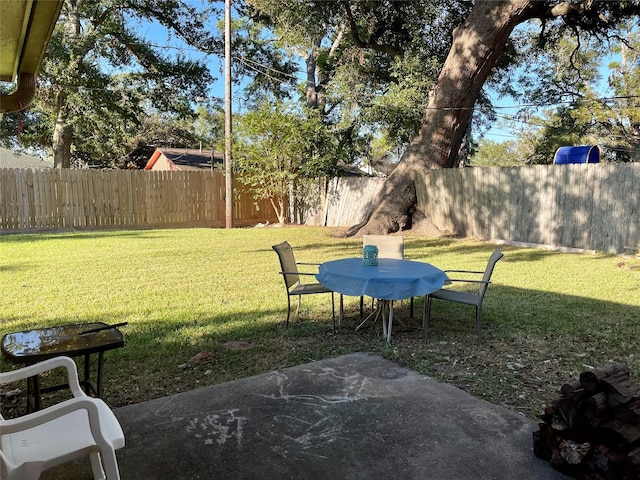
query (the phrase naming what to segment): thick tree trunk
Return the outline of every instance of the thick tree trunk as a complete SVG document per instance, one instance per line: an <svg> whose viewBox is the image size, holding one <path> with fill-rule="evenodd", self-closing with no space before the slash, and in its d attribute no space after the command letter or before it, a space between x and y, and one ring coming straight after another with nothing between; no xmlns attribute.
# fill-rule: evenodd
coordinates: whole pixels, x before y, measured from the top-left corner
<svg viewBox="0 0 640 480"><path fill-rule="evenodd" d="M455 29L452 46L436 84L430 95L420 131L405 152L397 167L387 180L381 195L381 200L365 226L352 228L350 234L386 234L411 227L412 216L417 204L414 181L415 172L439 168L452 168L455 164L457 156L472 115L474 106L486 79L499 58L514 27L533 16L544 3L531 0L477 0L467 21Z"/></svg>
<svg viewBox="0 0 640 480"><path fill-rule="evenodd" d="M70 168L71 151L72 137L72 127L67 123L66 114L66 96L63 92L59 92L57 100L56 119L53 134L52 143L54 162L54 168Z"/></svg>
<svg viewBox="0 0 640 480"><path fill-rule="evenodd" d="M71 148L73 140L73 128L68 122L67 115L68 111L67 100L67 96L63 88L57 95L56 100L55 123L52 138L52 146L53 152L54 168L70 168L71 158ZM80 17L78 13L78 0L65 0L65 6L69 15L67 21L68 22L67 29L71 37L71 44L76 44L81 26Z"/></svg>
<svg viewBox="0 0 640 480"><path fill-rule="evenodd" d="M316 39L305 60L306 62L306 85L305 90L307 107L314 109L320 109L319 98L319 89L316 83L317 55L320 47L321 39Z"/></svg>

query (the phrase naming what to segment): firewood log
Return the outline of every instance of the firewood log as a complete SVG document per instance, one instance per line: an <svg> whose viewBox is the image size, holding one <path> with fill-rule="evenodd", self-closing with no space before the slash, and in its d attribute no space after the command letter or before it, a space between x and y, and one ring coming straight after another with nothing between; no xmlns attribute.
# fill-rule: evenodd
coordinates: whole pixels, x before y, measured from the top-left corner
<svg viewBox="0 0 640 480"><path fill-rule="evenodd" d="M616 420L612 420L601 424L601 428L603 433L613 440L621 447L629 446L640 439L640 424L630 424Z"/></svg>
<svg viewBox="0 0 640 480"><path fill-rule="evenodd" d="M618 407L614 409L613 414L614 418L628 423L635 424L640 424L640 397L636 397L629 402L624 405Z"/></svg>
<svg viewBox="0 0 640 480"><path fill-rule="evenodd" d="M638 476L640 479L640 446L639 446L629 452L628 457L631 465L633 465L639 475Z"/></svg>
<svg viewBox="0 0 640 480"><path fill-rule="evenodd" d="M611 452L606 446L602 445L598 445L593 448L593 460L595 465L603 472L608 472L611 466L610 461Z"/></svg>
<svg viewBox="0 0 640 480"><path fill-rule="evenodd" d="M568 425L564 418L560 415L558 414L554 414L551 421L551 428L557 432L564 431L568 429Z"/></svg>
<svg viewBox="0 0 640 480"><path fill-rule="evenodd" d="M542 427L539 431L533 431L533 450L535 455L539 458L549 461L551 457L553 449L554 448L542 431Z"/></svg>
<svg viewBox="0 0 640 480"><path fill-rule="evenodd" d="M560 443L560 455L571 465L577 465L583 462L585 458L589 453L591 449L591 444L585 443L580 444L570 440L567 440Z"/></svg>
<svg viewBox="0 0 640 480"><path fill-rule="evenodd" d="M612 363L596 369L584 371L580 374L580 383L583 388L588 391L594 391L598 388L600 381L607 377L621 372L629 376L630 370L627 365L620 363Z"/></svg>
<svg viewBox="0 0 640 480"><path fill-rule="evenodd" d="M616 407L627 403L640 394L640 386L635 384L628 376L621 372L602 379L603 388L606 393L609 406Z"/></svg>
<svg viewBox="0 0 640 480"><path fill-rule="evenodd" d="M593 395L585 402L584 407L585 416L593 427L598 427L602 422L606 420L604 412L609 408L607 397L605 393L602 392L595 395Z"/></svg>
<svg viewBox="0 0 640 480"><path fill-rule="evenodd" d="M554 468L570 476L584 480L640 480L640 386L631 381L628 367L620 363L613 363L600 368L580 373L580 382L573 381L565 384L560 388L561 397L550 402L540 416L539 431L534 433L534 453L541 458L547 459Z"/></svg>
<svg viewBox="0 0 640 480"><path fill-rule="evenodd" d="M578 390L582 390L582 386L579 381L571 381L573 382L566 383L561 386L560 391L561 394L568 397Z"/></svg>

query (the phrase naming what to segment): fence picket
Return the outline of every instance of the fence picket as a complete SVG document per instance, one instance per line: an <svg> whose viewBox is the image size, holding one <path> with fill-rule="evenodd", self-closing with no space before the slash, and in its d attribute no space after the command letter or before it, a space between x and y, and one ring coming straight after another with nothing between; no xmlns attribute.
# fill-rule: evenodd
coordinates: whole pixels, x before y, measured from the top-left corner
<svg viewBox="0 0 640 480"><path fill-rule="evenodd" d="M631 167L631 165L625 165L626 173L628 179L626 191L621 194L627 199L628 207L631 212L635 212L636 218L635 222L631 219L625 220L626 224L626 230L624 238L624 243L623 247L626 253L632 253L628 250L633 250L639 241L640 237L640 222L637 217L640 216L640 171Z"/></svg>

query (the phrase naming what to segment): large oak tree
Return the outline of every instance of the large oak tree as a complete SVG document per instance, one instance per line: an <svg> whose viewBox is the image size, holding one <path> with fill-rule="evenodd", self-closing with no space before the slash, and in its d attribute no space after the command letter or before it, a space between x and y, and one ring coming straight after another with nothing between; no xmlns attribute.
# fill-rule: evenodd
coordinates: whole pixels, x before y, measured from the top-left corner
<svg viewBox="0 0 640 480"><path fill-rule="evenodd" d="M351 233L387 233L408 228L422 215L416 211L415 172L456 166L478 105L487 103L483 87L499 75L507 79L504 92L510 90L508 68L524 51L518 49L519 38L512 38L516 27L535 19L528 31L537 35L539 50L552 49L564 38L571 35L579 46L585 34L606 41L624 19L637 16L640 12L639 0L610 2L590 0L500 0L452 1L346 0L291 3L280 0L247 0L269 19L268 23L280 40L307 49L300 56L306 63L305 99L307 104L324 112L339 111L343 122L345 112L355 112L352 120L370 128L382 127L404 151L397 168L389 178L379 203L365 223L351 228ZM433 62L438 62L440 68L433 70ZM413 109L406 104L407 100L414 103Z"/></svg>
<svg viewBox="0 0 640 480"><path fill-rule="evenodd" d="M419 132L406 150L398 166L387 180L379 203L366 223L353 229L351 233L387 233L410 227L416 207L416 196L414 182L415 172L438 168L454 167L466 131L469 126L475 103L487 78L498 61L515 27L529 20L540 19L542 27L540 34L544 40L546 22L561 17L564 26L594 34L603 34L615 27L621 19L640 14L640 3L636 1L602 2L588 0L583 2L575 1L570 2L523 0L477 0L466 20L454 30L452 46L435 85L430 94Z"/></svg>

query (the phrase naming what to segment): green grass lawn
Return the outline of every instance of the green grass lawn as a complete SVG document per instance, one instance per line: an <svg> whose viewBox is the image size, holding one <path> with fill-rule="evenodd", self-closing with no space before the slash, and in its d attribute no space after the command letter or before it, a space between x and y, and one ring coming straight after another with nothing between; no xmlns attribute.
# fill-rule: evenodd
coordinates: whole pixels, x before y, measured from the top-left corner
<svg viewBox="0 0 640 480"><path fill-rule="evenodd" d="M0 290L2 333L62 324L101 321L109 323L128 322L124 328L126 348L106 352L104 399L114 407L355 351L378 352L411 368L457 386L477 396L534 417L546 402L557 397L559 385L576 377L581 370L615 360L628 363L637 381L640 365L637 339L640 335L640 259L615 256L561 253L504 246L505 257L498 263L485 302L483 317L483 343L477 343L473 307L435 301L429 343L423 343L421 325L422 298L417 300L415 320L408 318L408 301L398 307L391 346L382 340L380 324L354 333L358 320L358 298L346 298L346 322L335 336L331 330L330 297L322 295L303 298L301 315L285 330L286 300L277 258L270 246L286 239L294 246L298 261L315 262L361 255L361 239L345 239L329 228L273 227L246 229L193 229L0 236ZM405 235L405 257L434 264L442 269L457 268L483 270L495 245L471 240L420 237ZM11 368L3 359L2 369Z"/></svg>

